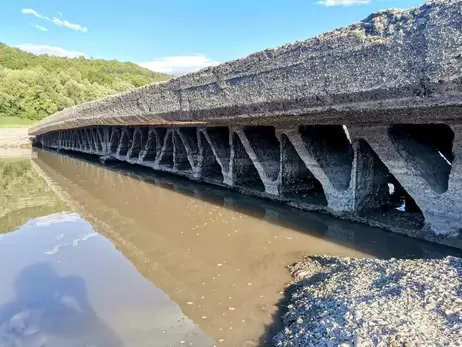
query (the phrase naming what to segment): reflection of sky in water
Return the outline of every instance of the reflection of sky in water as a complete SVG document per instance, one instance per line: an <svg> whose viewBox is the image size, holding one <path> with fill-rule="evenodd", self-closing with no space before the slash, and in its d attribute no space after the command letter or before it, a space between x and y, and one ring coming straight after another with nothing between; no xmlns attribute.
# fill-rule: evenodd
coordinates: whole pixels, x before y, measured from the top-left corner
<svg viewBox="0 0 462 347"><path fill-rule="evenodd" d="M68 213L62 212L60 213L56 213L41 217L36 218L28 222L27 224L32 225L34 225L38 227L46 227L56 223L69 222L76 221L80 219L80 216L76 213ZM59 235L63 235L65 234L61 234Z"/></svg>
<svg viewBox="0 0 462 347"><path fill-rule="evenodd" d="M193 322L183 315L179 308L165 294L143 278L131 263L122 256L108 240L94 232L89 224L79 218L77 214L60 213L32 220L14 233L5 234L0 240L0 261L3 265L0 276L0 347L25 346L77 346L186 346L191 344L197 346L213 346L213 342L201 332Z"/></svg>

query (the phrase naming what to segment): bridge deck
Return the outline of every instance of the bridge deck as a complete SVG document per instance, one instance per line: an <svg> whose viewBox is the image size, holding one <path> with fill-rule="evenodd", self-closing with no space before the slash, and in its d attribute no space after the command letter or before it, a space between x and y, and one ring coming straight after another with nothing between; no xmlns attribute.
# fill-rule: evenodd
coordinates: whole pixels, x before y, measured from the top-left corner
<svg viewBox="0 0 462 347"><path fill-rule="evenodd" d="M359 23L311 39L256 53L242 59L215 66L162 83L149 85L123 94L65 109L43 120L30 129L30 134L37 135L52 131L98 125L198 125L247 123L274 124L286 121L302 121L306 124L399 123L420 123L459 120L462 95L462 59L461 0L435 0L415 9L403 11L392 10L376 13Z"/></svg>

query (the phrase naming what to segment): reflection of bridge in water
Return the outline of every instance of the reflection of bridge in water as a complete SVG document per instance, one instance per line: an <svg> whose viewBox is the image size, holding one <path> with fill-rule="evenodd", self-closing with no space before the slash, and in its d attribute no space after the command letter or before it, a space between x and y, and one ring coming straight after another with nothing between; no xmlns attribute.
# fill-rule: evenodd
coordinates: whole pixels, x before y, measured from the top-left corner
<svg viewBox="0 0 462 347"><path fill-rule="evenodd" d="M294 209L272 202L244 196L224 189L163 175L154 175L146 169L139 169L135 178L123 172L115 172L99 165L39 150L34 166L60 196L101 234L108 238L137 268L147 278L166 293L210 336L234 341L239 336L242 341L255 340L264 330L263 326L272 324L271 316L276 310L275 305L281 297L280 290L290 279L284 267L296 260L299 252L350 256L365 255L384 257L428 257L446 254L447 250L439 246L358 224Z"/></svg>

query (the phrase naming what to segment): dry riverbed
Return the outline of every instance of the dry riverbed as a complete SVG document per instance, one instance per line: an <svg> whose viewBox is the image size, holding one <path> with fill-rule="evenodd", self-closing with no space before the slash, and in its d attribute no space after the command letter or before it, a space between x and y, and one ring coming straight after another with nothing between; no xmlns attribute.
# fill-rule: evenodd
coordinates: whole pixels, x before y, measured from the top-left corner
<svg viewBox="0 0 462 347"><path fill-rule="evenodd" d="M428 260L396 260L358 259L334 257L309 257L290 268L295 280L295 284L288 301L288 311L283 318L285 327L274 339L275 346L311 346L315 347L330 346L352 347L387 346L399 347L404 346L462 346L462 259L454 257Z"/></svg>
<svg viewBox="0 0 462 347"><path fill-rule="evenodd" d="M30 147L31 143L30 141L30 137L28 134L28 128L0 128L0 148L15 147Z"/></svg>

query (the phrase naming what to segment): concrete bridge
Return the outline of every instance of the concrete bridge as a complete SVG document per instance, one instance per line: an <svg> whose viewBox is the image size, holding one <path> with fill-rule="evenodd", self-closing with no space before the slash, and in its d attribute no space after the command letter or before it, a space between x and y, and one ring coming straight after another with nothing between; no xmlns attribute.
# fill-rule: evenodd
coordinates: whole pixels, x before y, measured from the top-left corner
<svg viewBox="0 0 462 347"><path fill-rule="evenodd" d="M130 92L66 109L41 121L29 131L36 136L36 144L51 149L74 151L97 155L103 160L118 160L240 190L245 193L272 198L304 209L325 212L341 217L383 227L404 234L460 247L462 224L462 81L462 0L437 0L408 11L391 10L374 14L359 23L309 40L254 54L246 58L203 70L159 84L150 85Z"/></svg>

